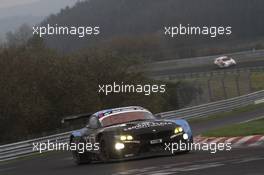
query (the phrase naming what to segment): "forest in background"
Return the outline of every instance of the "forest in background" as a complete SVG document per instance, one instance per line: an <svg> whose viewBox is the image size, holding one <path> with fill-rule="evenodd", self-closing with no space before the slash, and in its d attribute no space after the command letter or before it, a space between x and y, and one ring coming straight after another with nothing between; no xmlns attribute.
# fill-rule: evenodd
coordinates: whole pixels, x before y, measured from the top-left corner
<svg viewBox="0 0 264 175"><path fill-rule="evenodd" d="M264 25L263 21L264 15L263 11L264 1L256 0L172 0L135 0L131 1L127 0L91 0L79 2L72 8L67 7L57 14L49 16L40 24L44 26L48 24L54 25L57 24L61 26L100 26L101 32L99 36L93 37L79 38L75 36L51 36L45 37L45 42L51 47L60 50L61 53L67 53L91 46L97 45L97 46L110 48L121 54L144 57L146 61L151 61L208 55L247 50L264 48ZM212 38L204 36L186 36L170 39L164 35L164 26L178 26L179 24L195 26L232 26L232 36L223 36L216 38Z"/></svg>
<svg viewBox="0 0 264 175"><path fill-rule="evenodd" d="M62 56L52 49L46 47L42 39L34 37L26 41L17 41L21 45L17 46L2 46L0 49L0 130L0 143L5 143L37 137L69 129L62 125L60 121L63 117L71 115L96 111L108 108L135 105L143 106L154 112L159 112L178 109L180 104L188 104L199 91L187 83L167 83L166 94L158 93L145 96L144 93L119 93L106 95L102 93L98 93L99 88L98 84L111 84L114 82L128 84L164 84L164 82L151 80L146 77L140 72L126 71L136 65L141 64L128 57L120 56L111 50L102 48L89 48L80 52L65 56ZM184 92L179 92L179 88L188 90ZM182 101L179 104L179 95ZM84 122L82 126L86 126Z"/></svg>

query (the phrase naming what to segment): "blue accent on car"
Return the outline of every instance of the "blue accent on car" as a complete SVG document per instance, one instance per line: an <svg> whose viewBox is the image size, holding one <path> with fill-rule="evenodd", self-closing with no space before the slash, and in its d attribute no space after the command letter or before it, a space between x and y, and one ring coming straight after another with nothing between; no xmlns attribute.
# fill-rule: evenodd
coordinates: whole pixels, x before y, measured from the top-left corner
<svg viewBox="0 0 264 175"><path fill-rule="evenodd" d="M184 119L169 119L169 121L171 121L177 124L178 125L180 125L189 136L192 137L193 136L191 128L188 122Z"/></svg>
<svg viewBox="0 0 264 175"><path fill-rule="evenodd" d="M81 137L82 135L80 131L73 131L72 134L74 137Z"/></svg>
<svg viewBox="0 0 264 175"><path fill-rule="evenodd" d="M135 111L136 109L147 110L139 106L128 106L128 107L112 108L99 111L94 114L95 116L99 117L99 118L104 116L107 115L111 114L112 113L121 111L129 109L132 110L134 109Z"/></svg>

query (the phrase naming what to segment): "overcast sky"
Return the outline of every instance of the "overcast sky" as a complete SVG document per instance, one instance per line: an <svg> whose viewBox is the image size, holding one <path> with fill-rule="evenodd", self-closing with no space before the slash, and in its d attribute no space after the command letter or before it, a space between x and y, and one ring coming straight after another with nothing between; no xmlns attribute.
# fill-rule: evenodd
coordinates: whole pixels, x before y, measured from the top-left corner
<svg viewBox="0 0 264 175"><path fill-rule="evenodd" d="M35 16L47 16L51 14L52 13L57 13L61 10L59 9L66 7L68 4L68 6L72 6L79 0L0 0L0 19L7 18L5 17L24 16L28 15Z"/></svg>
<svg viewBox="0 0 264 175"><path fill-rule="evenodd" d="M40 23L43 19L51 14L54 14L59 13L61 8L65 8L67 6L73 6L78 0L0 0L0 42L2 37L9 31L13 31L23 24L25 23L31 25L35 24Z"/></svg>
<svg viewBox="0 0 264 175"><path fill-rule="evenodd" d="M23 5L29 3L40 1L41 0L0 0L0 8L6 8L15 6L19 5Z"/></svg>

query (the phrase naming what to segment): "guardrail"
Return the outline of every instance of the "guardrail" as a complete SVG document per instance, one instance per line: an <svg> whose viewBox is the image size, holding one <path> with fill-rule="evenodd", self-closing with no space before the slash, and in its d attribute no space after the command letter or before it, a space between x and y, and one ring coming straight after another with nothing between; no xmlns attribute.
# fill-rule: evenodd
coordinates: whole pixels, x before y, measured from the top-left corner
<svg viewBox="0 0 264 175"><path fill-rule="evenodd" d="M48 136L30 140L14 143L0 146L0 162L2 161L11 160L39 152L37 150L33 150L33 143L47 143L49 139L49 142L54 142L59 143L68 142L69 140L69 134L72 132L68 132L64 133Z"/></svg>
<svg viewBox="0 0 264 175"><path fill-rule="evenodd" d="M170 80L181 79L196 78L217 76L234 75L239 75L237 74L248 72L246 73L264 72L264 68L263 66L259 66L257 67L242 68L232 69L219 70L200 72L182 73L164 75L160 75L150 76L153 78L159 80Z"/></svg>
<svg viewBox="0 0 264 175"><path fill-rule="evenodd" d="M230 111L233 109L246 106L251 104L255 104L255 102L264 99L264 90L245 95L228 99L201 105L182 109L178 110L161 113L158 115L160 115L164 118L183 118L188 120L194 118L198 118L207 117L207 116L221 112Z"/></svg>
<svg viewBox="0 0 264 175"><path fill-rule="evenodd" d="M264 50L252 50L248 51L245 51L232 53L228 53L219 55L208 56L198 57L179 59L171 58L166 58L169 60L155 62L146 64L142 68L147 72L152 72L166 70L171 69L184 68L202 66L208 65L212 65L215 58L219 57L224 55L232 57L239 63L244 62L254 61L258 61L263 60L264 54Z"/></svg>
<svg viewBox="0 0 264 175"><path fill-rule="evenodd" d="M163 118L183 118L188 120L194 118L200 118L208 116L216 113L225 111L229 111L236 108L246 106L250 104L254 104L256 101L260 101L264 99L264 90L260 91L246 95L216 102L201 105L183 109L172 111L160 113L159 114ZM53 142L59 143L64 142L69 142L69 136L71 132L67 132L63 133L49 136L30 140L25 141L11 144L5 145L0 146L0 162L3 161L14 159L32 154L37 152L37 150L33 150L33 143L47 143L48 141Z"/></svg>

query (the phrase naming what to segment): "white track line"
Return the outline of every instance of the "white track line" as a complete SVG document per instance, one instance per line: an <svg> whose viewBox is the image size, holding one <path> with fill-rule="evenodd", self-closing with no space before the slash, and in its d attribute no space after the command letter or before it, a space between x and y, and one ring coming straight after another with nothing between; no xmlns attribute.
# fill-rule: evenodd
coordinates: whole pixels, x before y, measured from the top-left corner
<svg viewBox="0 0 264 175"><path fill-rule="evenodd" d="M239 123L241 124L249 122L256 120L263 119L264 117L264 116L260 116L262 117L259 117L248 120L241 122Z"/></svg>

